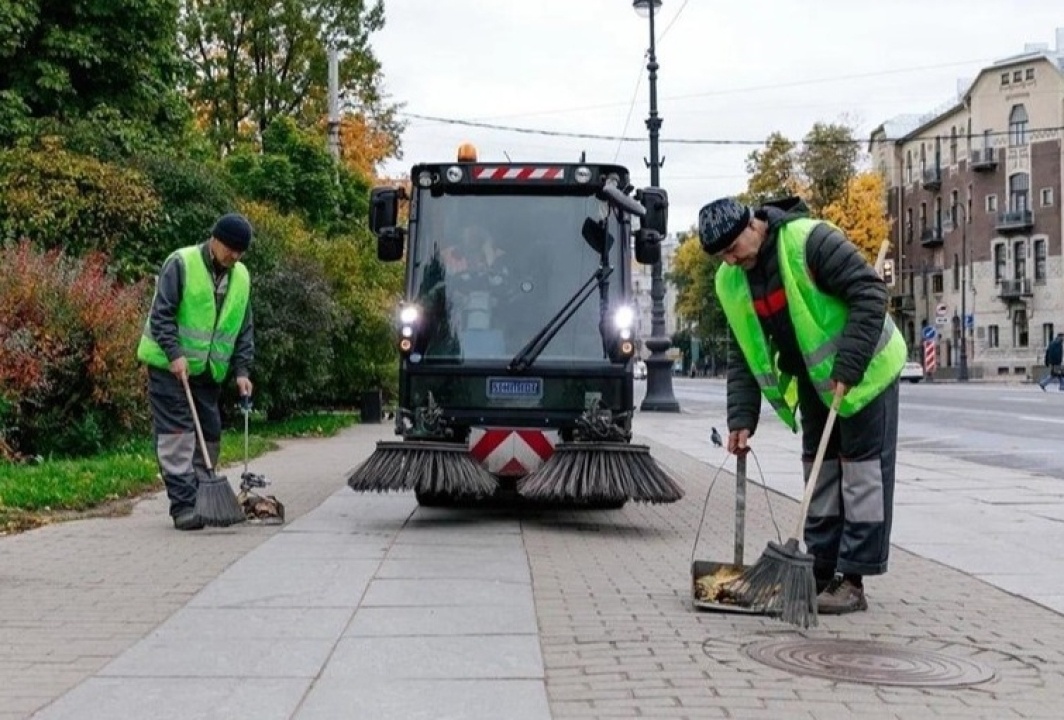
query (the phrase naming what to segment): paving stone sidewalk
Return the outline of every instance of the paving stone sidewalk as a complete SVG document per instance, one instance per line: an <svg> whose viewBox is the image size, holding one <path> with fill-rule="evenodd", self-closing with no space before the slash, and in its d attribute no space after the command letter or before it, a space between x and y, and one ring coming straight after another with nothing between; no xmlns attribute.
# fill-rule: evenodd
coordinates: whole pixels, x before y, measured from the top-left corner
<svg viewBox="0 0 1064 720"><path fill-rule="evenodd" d="M889 575L869 580L870 613L822 619L819 627L802 633L764 617L692 611L690 591L691 552L704 507L706 516L697 559L730 560L734 514L733 475L658 442L651 443L654 456L682 479L688 495L670 506L629 505L619 511L554 511L513 508L418 509L411 495L359 496L342 487L343 472L367 454L388 429L362 427L330 440L296 441L256 463L289 507L292 522L282 528L246 527L181 535L168 527L161 499L145 500L129 518L78 521L0 540L0 720L38 718L300 718L758 718L1057 718L1064 699L1064 619L1059 614L933 561L895 549ZM889 648L947 661L922 665L899 653L892 671L929 683L912 688L839 682L778 670L749 657L766 643L792 641L791 657L805 659L820 640L879 640ZM747 560L751 562L774 534L765 491L752 485L748 495ZM772 493L770 505L784 535L789 533L797 510L794 500ZM935 687L969 666L993 677L970 687ZM707 507L705 492L717 476Z"/></svg>

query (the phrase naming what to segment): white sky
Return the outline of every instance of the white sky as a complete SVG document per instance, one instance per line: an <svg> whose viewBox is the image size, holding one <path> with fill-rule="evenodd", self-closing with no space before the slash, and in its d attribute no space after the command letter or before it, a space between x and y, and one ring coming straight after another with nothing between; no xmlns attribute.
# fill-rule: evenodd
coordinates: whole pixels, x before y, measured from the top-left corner
<svg viewBox="0 0 1064 720"><path fill-rule="evenodd" d="M774 130L799 140L816 121L854 120L864 140L873 128L896 114L929 112L955 96L958 78L972 79L985 64L1022 51L1025 43L1055 43L1054 28L1064 27L1064 1L1051 0L664 0L657 19L658 111L661 118L661 184L670 193L670 230L676 232L694 225L700 206L716 197L741 191L745 186L744 158L755 146L670 145L670 138L761 141ZM388 175L404 176L414 163L452 159L459 142L474 141L482 160L547 161L576 161L585 149L589 160L627 165L637 187L649 184L647 129L649 94L645 54L649 44L649 23L634 12L630 0L385 0L386 27L372 39L392 102L405 103L405 112L536 129L640 138L635 142L558 138L411 120L403 137L404 159L386 165Z"/></svg>

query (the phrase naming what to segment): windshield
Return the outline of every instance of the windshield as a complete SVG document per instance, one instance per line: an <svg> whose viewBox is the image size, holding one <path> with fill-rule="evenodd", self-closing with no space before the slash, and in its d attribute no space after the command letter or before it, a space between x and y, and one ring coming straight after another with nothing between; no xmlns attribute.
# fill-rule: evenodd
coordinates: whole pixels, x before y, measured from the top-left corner
<svg viewBox="0 0 1064 720"><path fill-rule="evenodd" d="M424 359L510 360L566 303L600 266L599 243L584 226L599 222L610 236L609 263L617 269L606 284L607 301L615 305L622 299L624 253L619 223L606 204L592 196L496 195L436 195L420 191L412 250L414 295L424 314L421 331L430 333ZM537 361L599 362L606 357L599 328L601 294L597 289L549 343Z"/></svg>

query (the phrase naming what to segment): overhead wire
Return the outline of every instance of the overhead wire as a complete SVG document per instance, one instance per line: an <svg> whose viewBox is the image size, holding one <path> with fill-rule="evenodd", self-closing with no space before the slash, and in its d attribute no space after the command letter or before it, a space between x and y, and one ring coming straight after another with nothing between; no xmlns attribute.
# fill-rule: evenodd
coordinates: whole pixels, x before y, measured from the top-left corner
<svg viewBox="0 0 1064 720"><path fill-rule="evenodd" d="M644 143L646 138L630 136L563 131L503 125L494 123L401 112L405 117L438 123L531 135L626 143ZM661 144L723 146L763 146L767 139L687 138L661 138ZM795 144L808 145L866 145L867 139L848 139L796 140ZM1001 130L975 134L957 135L957 141L1009 135L1011 131ZM901 140L916 141L942 139L941 135L926 135L898 138L884 138L881 142L893 142ZM1027 134L1050 132L1064 131L1064 125L1025 129Z"/></svg>

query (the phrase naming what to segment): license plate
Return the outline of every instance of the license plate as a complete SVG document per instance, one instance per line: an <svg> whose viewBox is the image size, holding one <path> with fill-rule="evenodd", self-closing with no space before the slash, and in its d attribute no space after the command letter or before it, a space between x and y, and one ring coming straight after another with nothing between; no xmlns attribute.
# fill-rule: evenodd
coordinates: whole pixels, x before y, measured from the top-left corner
<svg viewBox="0 0 1064 720"><path fill-rule="evenodd" d="M541 378L506 378L488 377L487 382L487 397L492 400L504 400L535 401L541 399L543 395L543 382Z"/></svg>

